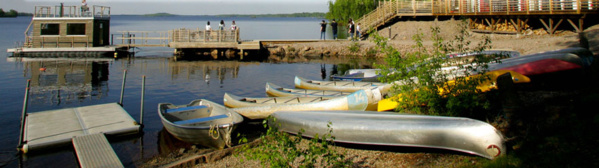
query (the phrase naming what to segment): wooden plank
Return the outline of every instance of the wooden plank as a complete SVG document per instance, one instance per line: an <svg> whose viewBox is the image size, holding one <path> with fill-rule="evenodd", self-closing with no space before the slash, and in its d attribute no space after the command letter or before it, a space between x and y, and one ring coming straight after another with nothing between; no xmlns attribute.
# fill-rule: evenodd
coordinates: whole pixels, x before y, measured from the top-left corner
<svg viewBox="0 0 599 168"><path fill-rule="evenodd" d="M110 168L125 167L121 162L109 143L103 133L98 133L94 134L76 137L72 139L73 146L75 150L81 168L95 168L97 167Z"/></svg>

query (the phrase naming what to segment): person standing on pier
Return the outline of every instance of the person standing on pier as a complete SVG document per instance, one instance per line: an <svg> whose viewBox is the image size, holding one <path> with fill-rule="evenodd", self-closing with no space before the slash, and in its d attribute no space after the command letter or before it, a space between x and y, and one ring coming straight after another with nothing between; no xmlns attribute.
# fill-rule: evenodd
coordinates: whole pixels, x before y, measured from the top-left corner
<svg viewBox="0 0 599 168"><path fill-rule="evenodd" d="M224 30L225 25L224 20L221 20L219 24L219 30Z"/></svg>
<svg viewBox="0 0 599 168"><path fill-rule="evenodd" d="M205 41L210 41L210 34L211 30L212 30L210 25L210 21L207 21L207 23L205 27L206 31L205 32Z"/></svg>
<svg viewBox="0 0 599 168"><path fill-rule="evenodd" d="M337 25L338 27L337 21L336 23L335 19L333 19L330 25L331 25L333 35L333 39L336 40L337 40L338 36L337 35L338 30Z"/></svg>
<svg viewBox="0 0 599 168"><path fill-rule="evenodd" d="M234 20L232 21L231 30L236 30L237 28L235 21Z"/></svg>
<svg viewBox="0 0 599 168"><path fill-rule="evenodd" d="M320 24L321 26L320 30L321 34L320 39L325 40L326 40L326 28L327 22L326 24L325 20L322 20L321 24Z"/></svg>

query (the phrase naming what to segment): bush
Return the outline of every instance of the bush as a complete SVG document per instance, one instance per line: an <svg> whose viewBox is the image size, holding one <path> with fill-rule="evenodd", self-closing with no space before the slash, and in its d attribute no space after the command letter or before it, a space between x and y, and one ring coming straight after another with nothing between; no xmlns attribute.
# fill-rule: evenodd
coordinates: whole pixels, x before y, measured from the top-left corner
<svg viewBox="0 0 599 168"><path fill-rule="evenodd" d="M475 56L471 59L456 65L453 70L440 70L445 65L451 64L455 65L456 61L447 57L447 54L452 53L477 52L490 48L491 41L487 38L481 42L473 49L469 48L471 42L468 40L471 35L467 32L467 23L464 21L460 23L460 30L452 41L446 42L439 36L440 29L437 27L431 27L433 46L429 51L422 43L423 36L422 32L413 36L416 52L401 53L394 48L387 44L386 39L374 33L369 33L374 35L374 40L378 47L385 55L385 60L386 64L376 66L382 70L383 77L381 82L396 82L389 95L396 95L393 100L399 103L397 111L424 114L455 116L462 116L479 109L488 109L489 103L476 87L481 83L489 79L488 75L482 75L466 77L475 74L482 74L488 71L488 63L494 62L498 62L497 57L492 57L480 55ZM449 82L451 80L456 82Z"/></svg>
<svg viewBox="0 0 599 168"><path fill-rule="evenodd" d="M263 121L264 128L268 128L266 134L261 136L262 141L260 143L256 148L250 149L246 146L240 150L245 153L247 158L255 160L259 160L263 164L272 167L293 167L297 166L302 167L345 167L351 163L345 159L343 155L338 153L333 149L334 145L332 134L331 123L328 123L329 132L319 137L318 134L309 141L302 140L302 135L305 131L302 129L296 136L292 136L278 130L277 127L268 127L267 120L274 121L270 124L277 124L275 118L271 118ZM246 139L242 138L239 143L247 143Z"/></svg>

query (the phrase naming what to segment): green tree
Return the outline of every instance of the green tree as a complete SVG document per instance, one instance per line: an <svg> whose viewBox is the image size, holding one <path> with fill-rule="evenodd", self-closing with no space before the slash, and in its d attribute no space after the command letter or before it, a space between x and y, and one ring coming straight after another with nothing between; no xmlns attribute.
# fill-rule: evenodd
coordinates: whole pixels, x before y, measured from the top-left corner
<svg viewBox="0 0 599 168"><path fill-rule="evenodd" d="M5 12L1 7L0 9L0 17L4 17L5 13Z"/></svg>
<svg viewBox="0 0 599 168"><path fill-rule="evenodd" d="M6 16L13 17L14 17L18 16L18 12L16 10L12 9L7 13L6 12Z"/></svg>
<svg viewBox="0 0 599 168"><path fill-rule="evenodd" d="M378 0L336 0L334 2L330 0L328 4L329 6L329 10L326 15L327 20L335 19L339 21L338 22L342 23L346 23L350 18L356 20L375 9L378 5Z"/></svg>

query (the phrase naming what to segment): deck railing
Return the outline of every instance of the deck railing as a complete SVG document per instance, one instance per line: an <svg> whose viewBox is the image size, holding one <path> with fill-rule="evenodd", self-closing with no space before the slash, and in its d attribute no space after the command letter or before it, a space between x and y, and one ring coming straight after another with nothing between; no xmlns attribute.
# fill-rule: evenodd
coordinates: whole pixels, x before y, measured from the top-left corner
<svg viewBox="0 0 599 168"><path fill-rule="evenodd" d="M379 7L355 21L361 24L361 29L365 32L382 25L388 20L398 16L445 16L476 15L541 15L564 14L574 14L597 13L599 8L599 0L388 0L379 2Z"/></svg>
<svg viewBox="0 0 599 168"><path fill-rule="evenodd" d="M62 18L66 17L67 18L83 17L106 18L110 18L110 7L104 6L99 6L95 5L90 8L86 6L36 6L35 9L34 18Z"/></svg>

